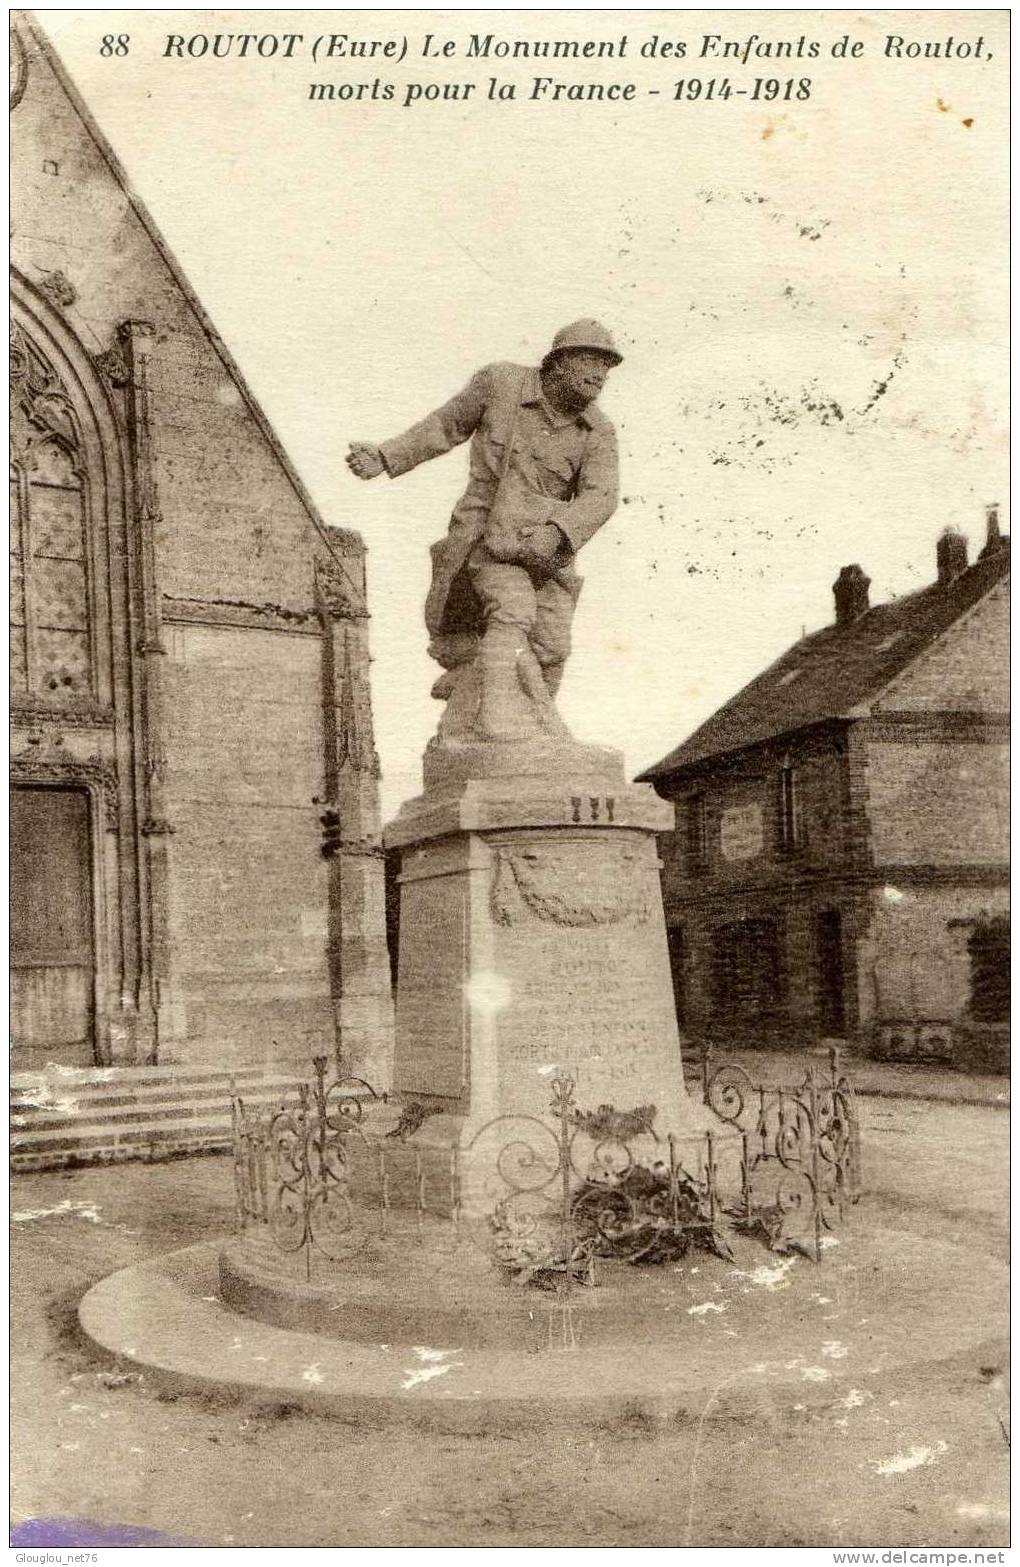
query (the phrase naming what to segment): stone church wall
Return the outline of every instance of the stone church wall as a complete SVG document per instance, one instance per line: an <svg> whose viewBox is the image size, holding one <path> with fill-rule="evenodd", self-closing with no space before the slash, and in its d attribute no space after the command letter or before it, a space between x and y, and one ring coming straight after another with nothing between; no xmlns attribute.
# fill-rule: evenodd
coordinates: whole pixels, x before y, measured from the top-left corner
<svg viewBox="0 0 1020 1567"><path fill-rule="evenodd" d="M317 636L221 627L176 625L165 627L168 779L165 804L172 824L169 941L175 956L172 1006L173 1054L182 1061L204 1055L213 1040L223 1057L308 1060L316 1051L333 1049L333 1016L323 981L329 871L322 855L316 796L322 781L321 647Z"/></svg>
<svg viewBox="0 0 1020 1567"><path fill-rule="evenodd" d="M124 633L114 657L112 713L95 715L122 816L114 864L137 879L97 981L106 1011L126 1016L96 1035L97 1060L208 1063L299 1061L337 1048L342 1027L349 1060L381 1082L388 1069L393 1014L384 936L378 786L368 685L364 551L357 534L324 524L232 361L45 41L24 18L18 28L26 49L12 117L13 260L21 295L56 313L84 366L76 394L102 409L106 462L127 499L110 588ZM46 697L33 719L51 778L61 774L59 703ZM321 817L332 812L340 825L327 846ZM79 715L80 747L92 743Z"/></svg>

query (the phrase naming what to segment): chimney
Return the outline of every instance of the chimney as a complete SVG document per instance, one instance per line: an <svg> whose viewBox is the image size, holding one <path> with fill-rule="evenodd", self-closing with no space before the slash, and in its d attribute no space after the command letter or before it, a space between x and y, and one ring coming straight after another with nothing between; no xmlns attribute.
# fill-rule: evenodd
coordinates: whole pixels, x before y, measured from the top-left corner
<svg viewBox="0 0 1020 1567"><path fill-rule="evenodd" d="M1008 540L1004 539L1000 532L998 503L992 503L986 506L986 523L987 535L986 542L978 558L983 559L988 556L1001 553L1008 548Z"/></svg>
<svg viewBox="0 0 1020 1567"><path fill-rule="evenodd" d="M946 585L962 574L967 568L967 538L957 530L948 526L937 540L937 580L940 585Z"/></svg>
<svg viewBox="0 0 1020 1567"><path fill-rule="evenodd" d="M870 580L864 573L859 564L843 566L833 587L836 615L836 624L840 626L847 625L857 620L869 610L869 594Z"/></svg>

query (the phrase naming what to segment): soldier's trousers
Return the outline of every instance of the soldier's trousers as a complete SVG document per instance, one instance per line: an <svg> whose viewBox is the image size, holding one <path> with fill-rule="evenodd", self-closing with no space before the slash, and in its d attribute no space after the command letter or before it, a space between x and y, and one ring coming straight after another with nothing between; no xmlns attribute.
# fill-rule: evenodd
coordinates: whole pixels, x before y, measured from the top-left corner
<svg viewBox="0 0 1020 1567"><path fill-rule="evenodd" d="M482 542L474 547L468 562L468 573L482 606L485 626L500 625L514 628L524 634L542 668L545 683L552 695L556 693L571 646L571 625L582 580L573 567L561 568L552 573L494 560Z"/></svg>

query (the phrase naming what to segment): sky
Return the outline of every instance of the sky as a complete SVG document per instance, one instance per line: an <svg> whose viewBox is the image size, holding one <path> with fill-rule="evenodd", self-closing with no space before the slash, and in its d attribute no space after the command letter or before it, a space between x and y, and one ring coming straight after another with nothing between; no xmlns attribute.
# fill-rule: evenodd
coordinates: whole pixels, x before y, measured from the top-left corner
<svg viewBox="0 0 1020 1567"><path fill-rule="evenodd" d="M982 545L986 503L1006 500L1007 13L1001 12L40 12L36 14L328 521L360 530L368 546L373 698L386 818L421 787L420 756L438 718L422 616L431 542L441 535L466 477L466 446L398 480L358 484L343 464L348 440L391 437L452 395L485 362L537 363L560 325L590 315L609 325L625 355L601 401L621 433L622 505L578 560L585 580L560 707L577 738L621 748L631 774L659 759L792 642L832 619L831 585L842 564L860 562L877 603L933 579L936 535L951 524ZM629 40L624 59L467 61L463 52L473 31L504 39ZM166 35L303 34L293 58L163 58ZM818 60L697 58L705 35L742 42L753 31L763 40L818 40ZM410 43L407 60L307 59L311 41L325 32ZM568 83L635 83L635 97L614 103L528 101L536 74ZM367 83L393 81L396 101L310 102L309 83ZM886 38L972 44L970 59L893 58L884 53ZM401 105L407 83L476 85L469 99ZM808 101L752 101L754 80L811 80ZM641 58L651 39L687 42L684 60ZM455 42L454 58L419 58L428 31ZM490 75L519 89L512 103L484 96ZM102 36L131 35L126 57L103 56ZM865 44L858 59L831 58L843 35ZM676 81L702 81L700 98L675 100ZM727 79L732 95L707 101L705 83Z"/></svg>

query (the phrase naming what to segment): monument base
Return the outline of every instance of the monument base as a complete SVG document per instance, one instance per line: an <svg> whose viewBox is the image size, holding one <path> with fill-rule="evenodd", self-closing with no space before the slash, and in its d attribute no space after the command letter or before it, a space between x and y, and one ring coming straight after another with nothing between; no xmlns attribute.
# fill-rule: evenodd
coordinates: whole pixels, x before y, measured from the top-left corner
<svg viewBox="0 0 1020 1567"><path fill-rule="evenodd" d="M1009 1318L975 1309L979 1300L1005 1301L1009 1276L999 1257L942 1238L934 1211L913 1207L867 1234L848 1234L819 1270L804 1258L771 1258L749 1239L737 1240L735 1262L702 1256L691 1270L625 1268L592 1291L573 1291L569 1312L560 1296L492 1280L485 1315L477 1315L473 1261L467 1268L469 1298L461 1305L462 1274L451 1275L449 1259L405 1241L380 1289L324 1263L306 1285L302 1258L283 1259L271 1272L226 1265L237 1239L213 1241L145 1261L105 1278L85 1295L78 1312L84 1336L102 1352L145 1374L146 1384L188 1393L227 1394L278 1409L283 1402L346 1420L485 1434L593 1425L651 1432L669 1422L687 1428L711 1420L787 1420L800 1430L813 1408L822 1419L947 1371L1000 1364ZM827 1297L825 1333L852 1344L863 1310L869 1319L866 1356L826 1359L824 1379L809 1368L818 1357L819 1291ZM613 1329L632 1313L630 1341Z"/></svg>
<svg viewBox="0 0 1020 1567"><path fill-rule="evenodd" d="M703 1116L686 1095L659 883L655 835L672 826L672 810L647 786L626 784L619 754L590 748L591 763L581 775L502 775L451 782L406 804L386 835L387 846L402 850L400 934L394 1092L447 1114L462 1146L494 1116L547 1114L553 1078L571 1076L582 1110L609 1104L623 1113L654 1105L656 1126L680 1134L700 1128Z"/></svg>

